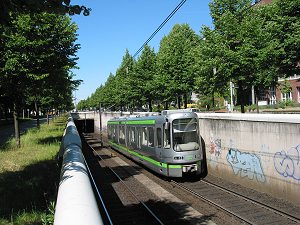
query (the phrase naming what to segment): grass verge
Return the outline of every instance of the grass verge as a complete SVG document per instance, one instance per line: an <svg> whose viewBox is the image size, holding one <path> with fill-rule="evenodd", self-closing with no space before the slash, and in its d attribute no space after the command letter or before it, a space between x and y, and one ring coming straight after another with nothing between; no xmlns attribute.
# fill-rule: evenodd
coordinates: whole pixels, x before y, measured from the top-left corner
<svg viewBox="0 0 300 225"><path fill-rule="evenodd" d="M25 134L21 136L21 148L16 148L14 139L10 140L5 146L5 148L0 149L0 158L1 160L0 167L0 224L10 225L43 224L49 224L52 222L48 215L53 213L59 179L59 167L55 158L58 153L64 128L66 123L66 117L60 117L48 125L44 123L39 130L35 128L28 130Z"/></svg>

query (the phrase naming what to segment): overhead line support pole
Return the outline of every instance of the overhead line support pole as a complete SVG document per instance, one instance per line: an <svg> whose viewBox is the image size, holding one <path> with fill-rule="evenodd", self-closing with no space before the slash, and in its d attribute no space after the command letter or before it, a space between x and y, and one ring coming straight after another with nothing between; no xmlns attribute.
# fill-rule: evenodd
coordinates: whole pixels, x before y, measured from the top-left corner
<svg viewBox="0 0 300 225"><path fill-rule="evenodd" d="M100 130L100 134L101 148L103 148L103 142L102 127L102 114L101 110L102 112L101 105L101 101L99 104L99 116Z"/></svg>

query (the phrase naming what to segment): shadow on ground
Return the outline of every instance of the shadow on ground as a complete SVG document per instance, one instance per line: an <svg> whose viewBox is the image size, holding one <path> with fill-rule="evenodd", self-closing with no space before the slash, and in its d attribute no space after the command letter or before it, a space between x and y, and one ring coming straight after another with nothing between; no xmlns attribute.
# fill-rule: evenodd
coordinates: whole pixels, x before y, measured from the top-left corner
<svg viewBox="0 0 300 225"><path fill-rule="evenodd" d="M41 139L38 140L38 144L51 144L61 142L62 138L62 137L63 136L59 135L54 137L49 137Z"/></svg>
<svg viewBox="0 0 300 225"><path fill-rule="evenodd" d="M25 167L22 171L12 172L5 172L0 174L0 219L5 219L9 220L12 216L24 211L28 212L35 211L45 211L47 208L50 202L56 200L57 189L59 180L59 167L55 160L47 160Z"/></svg>

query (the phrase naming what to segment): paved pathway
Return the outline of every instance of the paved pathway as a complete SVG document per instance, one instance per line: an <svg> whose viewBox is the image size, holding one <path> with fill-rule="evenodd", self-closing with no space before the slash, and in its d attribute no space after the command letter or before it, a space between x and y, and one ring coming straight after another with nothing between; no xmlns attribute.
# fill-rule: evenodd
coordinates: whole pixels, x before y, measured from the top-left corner
<svg viewBox="0 0 300 225"><path fill-rule="evenodd" d="M1 146L7 142L10 138L14 137L14 124L8 124L10 125L5 125L0 127L0 149L1 151ZM33 119L33 120L20 123L20 131L21 135L27 131L27 130L31 128L36 127L36 119ZM41 124L46 122L47 121L46 118L41 118L40 121Z"/></svg>

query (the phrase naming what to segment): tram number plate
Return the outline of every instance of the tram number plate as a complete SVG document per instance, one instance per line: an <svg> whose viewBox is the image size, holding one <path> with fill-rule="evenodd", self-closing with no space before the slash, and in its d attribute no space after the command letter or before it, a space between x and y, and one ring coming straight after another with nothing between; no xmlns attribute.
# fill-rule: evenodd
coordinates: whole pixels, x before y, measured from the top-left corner
<svg viewBox="0 0 300 225"><path fill-rule="evenodd" d="M196 172L197 170L197 164L193 164L189 165L183 165L182 167L182 171L185 172Z"/></svg>

